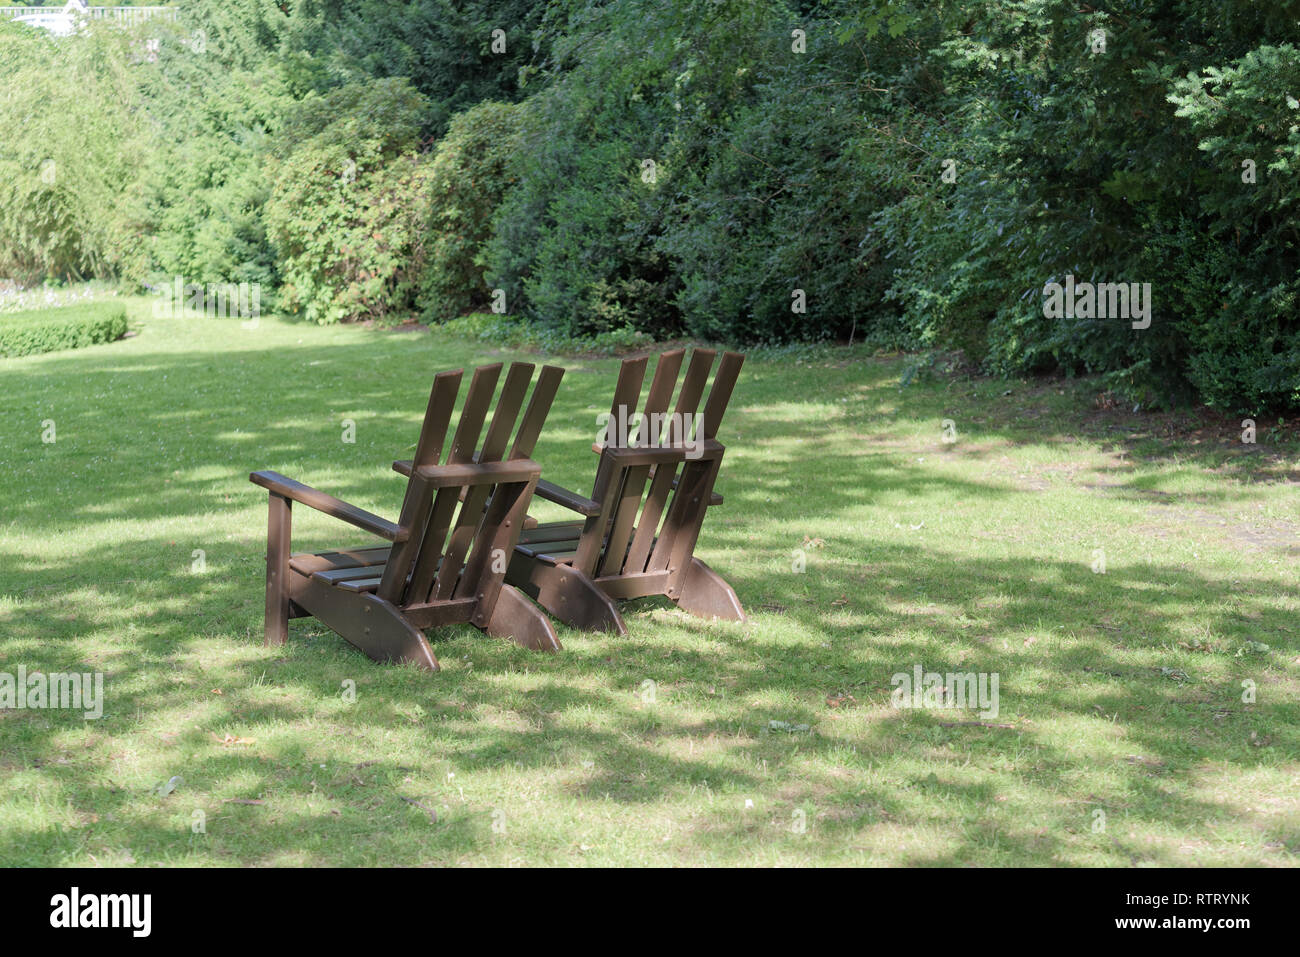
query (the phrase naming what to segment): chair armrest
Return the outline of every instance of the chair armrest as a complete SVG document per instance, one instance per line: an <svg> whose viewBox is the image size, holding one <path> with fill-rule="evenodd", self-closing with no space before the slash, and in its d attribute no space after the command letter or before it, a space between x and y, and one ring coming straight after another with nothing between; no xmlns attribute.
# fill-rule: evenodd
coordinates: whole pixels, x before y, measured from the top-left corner
<svg viewBox="0 0 1300 957"><path fill-rule="evenodd" d="M399 526L363 509L288 478L274 471L259 471L250 474L250 481L266 489L271 493L302 504L395 543L405 541L409 534Z"/></svg>
<svg viewBox="0 0 1300 957"><path fill-rule="evenodd" d="M535 487L535 495L541 498L566 507L582 515L589 517L599 515L601 510L600 503L572 492L541 478Z"/></svg>
<svg viewBox="0 0 1300 957"><path fill-rule="evenodd" d="M399 460L394 462L392 467L394 471L409 478L414 470L413 464L413 460ZM462 486L458 496L459 501L464 502L468 496L470 490L470 486ZM532 527L525 524L525 528Z"/></svg>
<svg viewBox="0 0 1300 957"><path fill-rule="evenodd" d="M513 459L502 461L479 464L475 462L426 466L415 469L411 460L400 460L393 463L393 469L403 475L411 476L412 472L432 488L439 489L452 486L471 486L493 484L508 484L530 481L541 473L540 465L530 459Z"/></svg>

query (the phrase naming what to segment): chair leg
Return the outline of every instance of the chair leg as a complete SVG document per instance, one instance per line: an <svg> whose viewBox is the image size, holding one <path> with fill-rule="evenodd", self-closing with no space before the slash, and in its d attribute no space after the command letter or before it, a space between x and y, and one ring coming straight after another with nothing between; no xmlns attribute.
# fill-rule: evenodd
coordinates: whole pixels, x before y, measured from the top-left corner
<svg viewBox="0 0 1300 957"><path fill-rule="evenodd" d="M509 585L502 585L493 608L492 615L484 628L485 632L494 637L509 638L521 646L534 650L552 651L560 650L561 645L548 618L516 588Z"/></svg>
<svg viewBox="0 0 1300 957"><path fill-rule="evenodd" d="M574 628L591 631L608 631L626 637L627 630L616 603L585 574L567 565L556 566L515 553L507 573L507 581L518 588L545 608L550 615Z"/></svg>
<svg viewBox="0 0 1300 957"><path fill-rule="evenodd" d="M734 591L726 581L699 559L692 557L683 579L680 596L677 600L677 606L691 614L704 618L716 618L744 622L748 620Z"/></svg>
<svg viewBox="0 0 1300 957"><path fill-rule="evenodd" d="M266 593L264 635L264 644L268 646L282 645L286 642L290 600L288 579L291 530L291 500L273 493L269 497L269 507L266 568Z"/></svg>

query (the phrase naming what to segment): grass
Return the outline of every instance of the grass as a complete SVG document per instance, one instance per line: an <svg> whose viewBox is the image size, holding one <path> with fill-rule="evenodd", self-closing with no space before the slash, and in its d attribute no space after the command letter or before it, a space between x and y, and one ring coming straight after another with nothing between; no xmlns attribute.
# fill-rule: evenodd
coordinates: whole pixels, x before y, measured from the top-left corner
<svg viewBox="0 0 1300 957"><path fill-rule="evenodd" d="M375 665L312 621L296 621L283 649L261 646L266 495L246 481L249 470L270 467L392 518L404 481L387 466L410 452L433 372L507 357L480 342L424 332L150 317L147 301L131 299L132 339L0 364L0 671L102 671L105 717L55 710L0 710L0 863L8 865L815 865L1291 865L1300 853L1300 650L1297 646L1297 446L1290 431L1259 422L1259 445L1242 445L1237 421L1101 409L1088 381L1004 382L937 373L898 387L906 361L822 348L747 363L721 435L730 450L698 554L732 582L752 617L747 625L701 622L654 598L629 607L627 639L559 630L564 652L538 655L463 627L432 634L441 674ZM537 454L552 479L581 490L592 478L591 439L613 383L616 359L573 359ZM980 727L973 711L893 709L891 675L923 668L999 674L1000 714ZM305 550L357 541L346 527L296 509L295 546ZM355 444L341 442L345 419L356 423Z"/></svg>

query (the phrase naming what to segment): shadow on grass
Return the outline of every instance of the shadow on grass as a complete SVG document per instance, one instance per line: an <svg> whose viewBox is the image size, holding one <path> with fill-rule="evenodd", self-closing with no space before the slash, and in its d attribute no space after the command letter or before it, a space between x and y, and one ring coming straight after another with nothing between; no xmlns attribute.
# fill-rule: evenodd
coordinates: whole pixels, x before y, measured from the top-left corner
<svg viewBox="0 0 1300 957"><path fill-rule="evenodd" d="M164 861L191 851L218 862L258 863L287 848L311 862L456 860L493 842L490 811L443 785L436 795L408 793L446 773L565 770L537 785L548 799L646 808L708 794L689 839L729 863L755 842L795 850L800 838L781 825L804 806L823 840L869 852L897 828L936 832L934 843L893 857L914 864L978 863L994 853L1027 865L1059 862L1096 805L1149 828L1185 827L1232 811L1169 786L1170 779L1209 765L1245 770L1300 752L1300 707L1293 699L1240 706L1240 680L1283 680L1275 660L1207 655L1203 678L1178 648L1192 618L1219 636L1290 641L1300 589L1249 579L1234 583L1235 595L1269 595L1245 621L1224 598L1224 583L1174 565L1132 564L1097 577L1075 562L978 558L934 548L864 541L856 564L827 564L807 581L762 570L787 544L747 530L771 501L800 497L806 515L828 528L893 491L961 497L1005 513L1026 492L919 469L912 458L827 444L826 398L864 379L846 370L803 392L775 384L772 367L738 388L726 428L740 435L722 485L728 504L709 520L701 553L732 582L755 620L744 627L695 622L659 600L631 605L629 640L561 633L569 648L557 656L532 655L463 627L432 634L437 655L458 665L436 676L373 665L313 622L294 623L289 645L276 653L260 650L265 498L245 473L268 466L392 516L403 482L386 467L413 443L433 371L497 358L477 347L416 343L422 374L385 374L395 339L369 364L349 345L211 355L77 356L43 361L39 389L15 367L0 373L0 391L20 396L18 416L60 420L60 442L42 447L33 428L5 439L11 449L0 499L7 520L31 535L0 552L0 594L18 602L0 621L4 662L44 669L104 671L109 714L89 732L136 748L167 749L222 827L177 847L194 801L156 799L167 812L109 830L140 859ZM84 724L76 713L25 712L0 715L6 770L40 770L64 799L99 815L82 833L13 818L0 827L0 860L33 864L83 853L101 822L140 813L142 789L116 783L113 763L71 753ZM582 490L593 475L588 443L608 399L613 364L572 363L537 455L552 479ZM943 727L952 714L889 710L890 676L912 669L999 673L1004 728ZM428 731L431 749L408 765L384 754L394 727ZM1101 847L1118 863L1179 863L1166 852L1105 837ZM308 522L300 548L356 541L349 528ZM1100 796L1081 783L1080 768L1114 760L1112 790ZM1300 848L1295 822L1283 818L1260 835L1293 857ZM339 764L334 756L338 737L361 740L373 759ZM1093 729L1104 721L1107 735L1073 748L1061 726ZM344 710L336 701L341 679L357 679L359 704ZM239 728L270 737L271 750L240 750ZM944 408L944 397L921 392L911 415ZM809 733L772 733L772 719L811 726ZM665 691L654 707L637 694L648 679ZM339 441L342 418L357 422L356 445ZM205 548L208 573L191 572L192 549ZM449 808L434 825L415 802ZM1248 732L1273 727L1267 746L1253 747ZM231 644L228 656L211 661L211 639ZM876 369L867 385L887 393L888 375ZM174 743L157 742L158 726L175 726ZM1026 629L1040 631L1038 650L1026 651ZM827 698L851 701L832 715ZM774 407L808 406L798 417Z"/></svg>

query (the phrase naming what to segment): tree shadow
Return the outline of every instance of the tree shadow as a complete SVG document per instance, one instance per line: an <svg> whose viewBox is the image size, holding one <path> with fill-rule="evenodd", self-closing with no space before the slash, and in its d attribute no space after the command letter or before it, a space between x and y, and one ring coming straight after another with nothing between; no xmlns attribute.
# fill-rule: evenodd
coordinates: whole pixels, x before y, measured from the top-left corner
<svg viewBox="0 0 1300 957"><path fill-rule="evenodd" d="M6 667L104 672L109 708L98 723L68 712L0 712L0 762L42 798L78 808L78 826L56 826L16 809L0 819L0 862L28 864L79 861L95 846L128 847L136 862L413 864L464 859L502 839L494 815L501 811L532 862L570 860L572 839L528 817L530 793L557 806L607 804L648 814L708 795L691 816L688 840L708 861L743 864L758 854L915 864L1070 863L1183 864L1167 843L1131 842L1127 830L1199 833L1200 823L1245 813L1231 793L1212 801L1188 782L1198 775L1286 766L1300 750L1296 678L1280 649L1291 648L1300 588L1240 575L1234 584L1171 563L1127 562L1094 576L1086 564L1031 555L974 558L955 548L871 540L861 515L901 495L970 502L1013 515L1029 491L925 469L911 453L877 449L826 411L844 394L890 398L887 369L843 370L800 389L769 364L741 378L725 428L724 506L711 512L698 553L733 584L753 619L745 627L694 620L661 599L628 605L629 638L560 631L567 650L552 656L529 653L464 626L431 633L436 655L454 665L436 676L373 664L315 622L295 621L284 649L260 648L266 499L246 473L270 467L392 518L404 481L388 467L413 444L433 371L500 358L474 343L412 342L424 375L387 375L383 362L397 346L389 337L360 361L356 344L257 350L45 357L36 383L16 363L0 367L0 393L19 397L5 440L0 512L22 533L0 539L0 650ZM595 473L589 445L609 400L613 361L562 361L569 369L536 456L554 482L583 490ZM1002 728L973 726L969 712L891 708L891 677L921 664L925 670L1000 674ZM772 514L826 529L832 548L802 575L790 569L788 532ZM1293 811L1251 819L1260 841L1294 864L1300 828ZM350 529L296 512L295 548L314 549L358 541ZM185 782L173 795L151 795L132 753L183 771ZM515 771L522 791L464 795L449 775L479 779ZM59 443L43 447L27 419L60 421ZM393 737L428 735L428 750L391 755ZM944 410L945 396L917 392L908 415ZM1217 650L1183 648L1194 625L1218 637ZM1233 645L1264 638L1270 654L1235 657ZM1240 703L1243 679L1267 690L1253 706ZM1093 809L1125 823L1093 835ZM1075 441L1063 430L1031 439L1045 445ZM342 418L356 422L356 443L340 441ZM210 819L206 834L190 830L195 809ZM340 699L342 681L356 681L356 704Z"/></svg>

